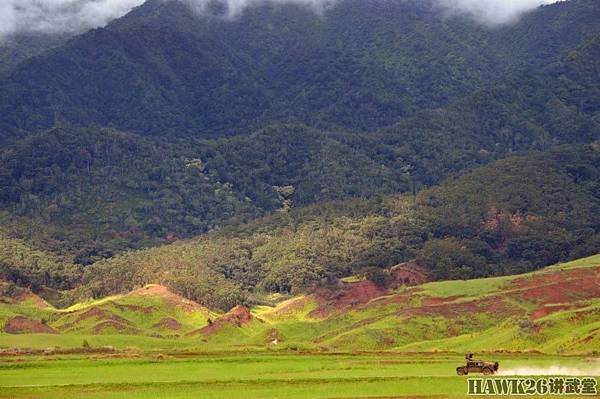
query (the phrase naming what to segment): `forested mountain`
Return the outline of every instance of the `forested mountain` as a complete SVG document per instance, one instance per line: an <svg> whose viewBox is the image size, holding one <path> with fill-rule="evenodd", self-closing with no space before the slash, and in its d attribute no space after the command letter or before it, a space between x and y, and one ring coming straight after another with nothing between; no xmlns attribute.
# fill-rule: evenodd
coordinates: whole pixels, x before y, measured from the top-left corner
<svg viewBox="0 0 600 399"><path fill-rule="evenodd" d="M461 279L523 272L564 260L587 256L596 252L600 241L600 152L598 144L559 147L545 152L507 158L477 169L458 179L450 178L439 186L413 194L324 203L272 214L245 224L240 222L191 240L184 240L155 248L128 252L83 268L74 265L70 259L33 249L21 240L0 236L0 278L35 290L77 288L65 297L56 299L58 303L90 297L99 297L129 290L153 282L164 284L186 296L215 308L226 309L241 301L252 301L261 292L297 293L331 283L344 276L388 269L398 263L415 260L439 279ZM77 249L76 234L64 229L68 241ZM116 227L121 223L117 219L111 221Z"/></svg>
<svg viewBox="0 0 600 399"><path fill-rule="evenodd" d="M234 218L240 222L258 214L255 206L233 190L229 184L220 182L214 175L206 171L201 160L194 157L194 153L180 146L104 129L84 129L56 128L45 133L31 136L3 149L0 158L0 201L3 210L2 219L4 228L37 243L39 247L73 257L76 262L86 264L99 257L107 257L126 249L153 245L206 232L218 224Z"/></svg>
<svg viewBox="0 0 600 399"><path fill-rule="evenodd" d="M42 248L70 255L83 264L129 249L155 245L206 232L215 227L247 221L252 217L288 206L300 206L349 198L414 191L439 183L445 178L514 153L544 149L559 143L586 143L600 138L600 126L597 116L600 94L600 38L599 34L536 73L520 72L496 87L478 91L443 108L421 111L390 126L373 132L355 133L340 129L320 130L299 124L275 124L252 133L217 139L147 137L108 129L60 127L26 137L0 150L0 197L1 217L6 229L15 236L32 240ZM283 198L278 188L290 187L294 191Z"/></svg>
<svg viewBox="0 0 600 399"><path fill-rule="evenodd" d="M61 45L68 39L69 35L65 34L39 34L19 34L0 38L0 74L7 73L21 63L31 58L47 52Z"/></svg>
<svg viewBox="0 0 600 399"><path fill-rule="evenodd" d="M441 13L436 1L340 0L320 13L294 3L259 2L231 18L218 0L201 15L179 1L150 0L107 26L76 36L48 51L26 41L2 59L0 77L0 219L4 254L0 278L31 287L78 288L71 295L106 295L156 281L220 309L253 297L255 291L298 292L371 267L381 270L415 258L439 279L475 277L518 272L597 252L600 228L598 150L600 130L600 3L595 0L570 0L534 9L515 23L489 27L467 16ZM199 235L195 240L160 246ZM21 258L8 256L13 246Z"/></svg>
<svg viewBox="0 0 600 399"><path fill-rule="evenodd" d="M564 260L595 254L600 243L600 154L598 145L558 147L547 152L500 160L457 179L450 179L437 187L412 195L324 204L273 215L242 226L229 228L192 240L143 251L135 251L94 264L85 270L84 284L79 295L99 297L117 292L124 292L151 282L166 284L194 300L229 307L232 295L250 300L260 290L287 293L298 293L374 267L383 270L402 262L416 260L438 279L463 279L523 272ZM221 281L223 290L213 289L213 281Z"/></svg>
<svg viewBox="0 0 600 399"><path fill-rule="evenodd" d="M205 137L246 133L275 122L298 122L321 128L343 128L361 132L388 125L418 110L443 106L476 90L491 86L517 70L537 71L538 67L552 63L599 32L600 7L595 0L576 0L541 8L529 14L516 24L494 29L487 28L466 17L446 17L430 1L342 0L320 15L304 7L292 4L278 5L267 3L248 8L239 18L230 19L214 13L198 16L181 2L152 0L108 26L77 37L53 53L33 59L0 81L0 122L4 138L54 126L58 122L87 126L91 124L112 127L142 134Z"/></svg>

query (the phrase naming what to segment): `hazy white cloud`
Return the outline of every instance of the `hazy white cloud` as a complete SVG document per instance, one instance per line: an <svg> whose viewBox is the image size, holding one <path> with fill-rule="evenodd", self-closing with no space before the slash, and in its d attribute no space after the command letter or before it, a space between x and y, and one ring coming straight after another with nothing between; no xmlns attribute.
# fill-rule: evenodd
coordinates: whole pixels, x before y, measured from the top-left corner
<svg viewBox="0 0 600 399"><path fill-rule="evenodd" d="M0 38L15 33L38 32L46 33L67 32L79 32L92 28L103 26L112 20L122 16L136 6L141 4L146 0L0 0ZM555 2L557 0L437 0L442 11L451 14L460 13L470 15L484 23L493 25L505 23L515 20L524 12L543 4ZM206 10L208 4L221 1L227 4L226 13L231 16L239 15L246 7L266 1L277 3L293 2L310 6L319 11L338 0L169 0L173 1L184 1L200 12ZM406 0L388 0L392 1L408 1Z"/></svg>
<svg viewBox="0 0 600 399"><path fill-rule="evenodd" d="M444 11L453 14L459 13L469 15L481 22L488 25L499 25L512 22L519 18L522 14L541 5L554 3L558 0L437 0Z"/></svg>
<svg viewBox="0 0 600 399"><path fill-rule="evenodd" d="M434 0L441 12L451 15L464 14L472 17L483 24L490 25L499 25L512 22L519 18L522 14L541 5L554 3L558 0ZM292 2L309 6L318 11L320 11L340 0L179 0L186 2L199 12L204 12L212 4L222 3L226 5L226 11L229 16L235 16L240 14L244 8L257 4L266 2L275 3L287 3ZM390 1L420 1L422 0L387 0Z"/></svg>
<svg viewBox="0 0 600 399"><path fill-rule="evenodd" d="M0 0L0 37L16 33L23 33L34 32L39 33L78 32L92 28L102 26L114 19L124 15L135 6L142 4L145 0Z"/></svg>
<svg viewBox="0 0 600 399"><path fill-rule="evenodd" d="M182 1L188 4L195 10L201 13L205 12L209 7L213 7L220 4L225 6L224 12L227 16L232 17L240 15L245 8L264 3L280 4L293 3L307 6L318 12L322 11L322 10L340 0L166 0L169 1Z"/></svg>
<svg viewBox="0 0 600 399"><path fill-rule="evenodd" d="M463 14L471 16L478 21L487 25L496 25L509 23L515 20L524 13L541 5L553 3L558 0L434 0L441 11L449 15ZM340 0L179 0L186 2L199 12L204 12L212 5L220 3L226 5L226 12L230 17L238 15L242 12L244 8L257 4L266 2L275 3L287 3L292 2L309 6L318 11L320 11ZM420 0L387 0L390 1L422 1Z"/></svg>

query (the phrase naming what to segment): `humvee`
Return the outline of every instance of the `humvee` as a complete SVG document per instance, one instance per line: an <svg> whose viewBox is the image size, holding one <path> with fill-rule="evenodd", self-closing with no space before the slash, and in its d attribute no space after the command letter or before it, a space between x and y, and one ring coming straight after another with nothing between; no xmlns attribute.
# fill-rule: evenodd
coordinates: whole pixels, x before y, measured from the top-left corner
<svg viewBox="0 0 600 399"><path fill-rule="evenodd" d="M457 375L467 375L470 373L481 373L485 375L493 375L498 371L499 367L499 363L497 362L493 363L479 360L473 360L473 354L469 353L466 357L467 362L465 366L457 367L456 369Z"/></svg>

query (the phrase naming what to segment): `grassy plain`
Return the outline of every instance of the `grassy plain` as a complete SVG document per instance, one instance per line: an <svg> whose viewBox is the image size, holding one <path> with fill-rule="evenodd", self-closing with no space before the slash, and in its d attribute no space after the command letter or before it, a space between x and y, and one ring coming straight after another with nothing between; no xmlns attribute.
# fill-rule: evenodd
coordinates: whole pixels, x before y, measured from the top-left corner
<svg viewBox="0 0 600 399"><path fill-rule="evenodd" d="M246 353L210 354L177 352L165 354L130 354L125 357L83 356L12 357L0 360L0 398L211 398L295 398L434 397L464 397L466 392L466 378L455 376L455 367L463 362L462 356L455 354L399 354L395 353L339 354ZM483 356L500 362L502 368L509 369L525 368L543 370L564 369L599 370L600 358L560 357L535 354L507 355L490 354Z"/></svg>

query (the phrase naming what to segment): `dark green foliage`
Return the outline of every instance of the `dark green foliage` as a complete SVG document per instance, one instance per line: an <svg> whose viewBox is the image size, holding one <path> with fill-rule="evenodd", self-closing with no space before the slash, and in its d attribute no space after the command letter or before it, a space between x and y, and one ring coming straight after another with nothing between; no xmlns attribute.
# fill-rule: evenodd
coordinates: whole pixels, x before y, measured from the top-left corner
<svg viewBox="0 0 600 399"><path fill-rule="evenodd" d="M227 311L240 304L246 302L246 296L241 287L219 274L208 273L200 276L198 274L192 275L183 274L168 282L171 288L185 297L201 303L208 308L223 311Z"/></svg>
<svg viewBox="0 0 600 399"><path fill-rule="evenodd" d="M440 280L463 279L471 278L480 273L487 275L487 260L480 256L476 256L470 249L455 238L447 238L443 239L431 239L427 241L419 252L417 259L419 263L429 268L435 277Z"/></svg>
<svg viewBox="0 0 600 399"><path fill-rule="evenodd" d="M23 34L9 37L3 37L0 40L0 75L9 73L10 71L21 63L33 57L38 56L51 50L59 46L65 42L69 35L63 34Z"/></svg>
<svg viewBox="0 0 600 399"><path fill-rule="evenodd" d="M242 226L230 226L195 239L142 251L134 251L99 262L85 269L82 287L70 295L73 300L87 296L99 297L118 292L126 292L149 283L166 284L176 291L211 307L225 310L238 303L255 300L257 292L265 291L296 293L331 284L340 278L355 273L364 275L378 284L383 284L384 269L413 258L430 269L437 279L462 279L528 271L557 262L596 253L600 232L600 155L597 145L560 147L547 152L509 158L478 169L458 179L450 179L441 185L412 196L380 198L321 204L277 213ZM27 255L25 262L13 257L5 264L2 278L35 288L47 285L58 288L70 287L79 276L79 270L41 253L38 257ZM20 242L11 240L6 253L15 254Z"/></svg>
<svg viewBox="0 0 600 399"><path fill-rule="evenodd" d="M294 192L288 196L293 206L344 199L350 197L370 197L377 194L405 191L409 188L408 179L396 171L393 162L380 162L368 147L369 140L367 136L343 132L325 132L298 125L275 125L247 136L243 136L206 143L200 147L201 157L206 160L207 168L216 171L222 181L231 182L236 190L241 191L263 209L273 210L282 207L282 201L275 192L274 186L293 186Z"/></svg>
<svg viewBox="0 0 600 399"><path fill-rule="evenodd" d="M74 287L82 271L71 263L90 265L83 273L83 284L67 298L123 292L148 283L162 283L191 298L220 309L259 298L262 291L295 293L330 284L351 273L362 273L379 284L386 268L413 258L430 268L436 278L468 278L519 272L596 252L600 241L600 170L597 146L576 145L546 150L560 144L588 144L600 139L600 3L595 0L572 0L537 9L513 25L489 29L463 17L443 17L429 1L341 0L321 16L299 5L264 3L231 20L214 13L198 17L181 3L152 0L107 27L78 36L51 52L29 59L0 78L0 221L8 234L46 252L37 253L20 240L5 239L0 278L36 289ZM196 239L144 251L137 250L207 233Z"/></svg>
<svg viewBox="0 0 600 399"><path fill-rule="evenodd" d="M195 16L183 3L152 1L104 29L97 29L75 38L54 52L31 60L0 81L0 125L4 137L22 135L24 131L50 128L59 123L108 126L143 134L206 137L246 133L277 122L299 122L318 128L342 127L355 131L368 131L388 125L419 110L438 108L480 89L495 85L515 71L523 69L535 71L558 60L563 54L597 34L600 8L595 0L573 0L564 5L548 6L531 13L516 24L498 29L488 29L464 17L445 18L429 1L341 0L321 16L302 6L265 4L247 9L240 17L232 20L213 16Z"/></svg>
<svg viewBox="0 0 600 399"><path fill-rule="evenodd" d="M490 30L462 18L442 18L426 3L346 0L319 17L303 7L267 5L251 8L237 20L195 16L178 2L150 2L110 25L76 38L55 51L25 63L1 81L0 122L6 124L2 137L27 136L0 150L0 219L13 235L31 240L37 247L68 254L84 265L127 249L154 245L207 232L227 224L238 225L261 213L324 202L418 190L510 154L549 147L557 143L590 142L600 137L598 117L600 41L593 18L598 12L598 2L576 0L532 12L517 25ZM36 135L20 130L67 123L117 126L155 137L151 138L99 128L57 128ZM558 42L541 48L535 37L555 37ZM350 132L336 125L359 131L394 122L391 126L371 132ZM233 138L205 139L198 137L242 132ZM290 187L294 192L282 198L277 187ZM298 120L303 123L274 125L274 121ZM524 25L536 34L530 37L522 33ZM329 127L321 131L306 125ZM513 251L534 251L516 246ZM520 57L510 56L512 46ZM254 126L268 125L251 133ZM513 33L519 40L506 39Z"/></svg>
<svg viewBox="0 0 600 399"><path fill-rule="evenodd" d="M444 238L450 236L460 240L466 254L470 253L487 258L487 264L482 262L468 276L478 275L477 271L489 268L491 273L502 273L501 264L512 270L530 269L537 266L551 264L580 255L588 256L598 251L589 244L595 240L600 230L600 162L597 146L560 148L544 153L499 161L489 167L481 168L461 179L448 181L441 186L425 192L420 196L420 212L423 218L428 219L434 237ZM444 244L450 257L456 249L455 241ZM431 250L442 249L440 244Z"/></svg>
<svg viewBox="0 0 600 399"><path fill-rule="evenodd" d="M81 274L81 269L74 265L66 262L50 254L32 248L22 241L8 238L0 234L0 280L7 281L32 290L37 291L45 287L52 287L60 289L66 289L74 287L79 281Z"/></svg>
<svg viewBox="0 0 600 399"><path fill-rule="evenodd" d="M374 266L370 267L362 268L359 274L366 279L374 283L376 286L384 288L386 287L388 279L388 275L386 274L384 270L378 267L372 267Z"/></svg>
<svg viewBox="0 0 600 399"><path fill-rule="evenodd" d="M414 259L430 269L436 279L462 279L528 271L561 261L596 253L600 227L600 153L597 146L568 146L526 156L509 158L478 169L458 179L451 179L438 187L421 192L416 196L395 197L327 204L280 213L255 221L245 226L231 227L199 238L145 251L135 252L96 264L86 270L86 279L99 296L131 289L140 284L157 281L172 285L180 292L211 303L231 303L228 294L250 298L253 292L264 290L285 293L298 293L334 283L337 279L354 273L363 275L379 284L383 282L384 269ZM231 285L226 292L196 290L210 281L218 281L218 286Z"/></svg>
<svg viewBox="0 0 600 399"><path fill-rule="evenodd" d="M2 150L0 154L0 206L11 213L3 215L4 225L15 234L26 237L42 247L75 257L76 262L86 264L129 248L136 248L168 242L180 237L201 234L231 218L242 221L256 214L256 208L232 191L230 185L220 183L215 177L205 171L202 162L190 155L184 148L106 129L76 129L58 128L46 133L30 137Z"/></svg>
<svg viewBox="0 0 600 399"><path fill-rule="evenodd" d="M243 268L244 256L235 243L228 244L222 241L217 241L205 246L189 247L180 243L141 251L133 251L105 260L100 261L84 269L82 284L72 295L73 300L92 297L98 298L110 293L125 292L153 283L161 283L190 299L197 301L208 307L225 311L245 301L246 293L240 281L242 270L236 270L236 276L226 274L226 269ZM250 282L246 282L245 286L248 287Z"/></svg>

